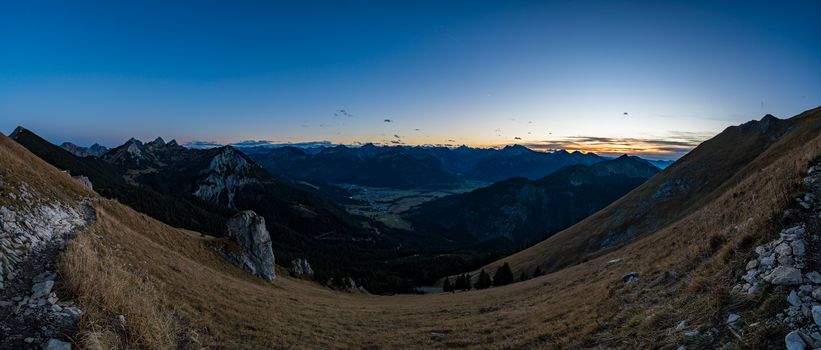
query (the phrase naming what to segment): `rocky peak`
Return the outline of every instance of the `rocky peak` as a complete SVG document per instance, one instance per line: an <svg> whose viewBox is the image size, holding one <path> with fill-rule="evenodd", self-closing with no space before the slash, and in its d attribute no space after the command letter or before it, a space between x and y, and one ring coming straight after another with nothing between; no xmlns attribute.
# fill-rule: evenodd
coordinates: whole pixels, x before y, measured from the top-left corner
<svg viewBox="0 0 821 350"><path fill-rule="evenodd" d="M85 157L89 156L100 157L109 150L109 149L96 143L89 147L85 147L79 146L70 142L65 142L60 145L60 148L64 149L69 152L79 157Z"/></svg>
<svg viewBox="0 0 821 350"><path fill-rule="evenodd" d="M169 146L170 146L174 147L179 146L178 142L174 139L171 140L171 141L166 144Z"/></svg>
<svg viewBox="0 0 821 350"><path fill-rule="evenodd" d="M17 126L10 135L11 138L14 139L18 136L28 131L29 130L27 130L21 126Z"/></svg>
<svg viewBox="0 0 821 350"><path fill-rule="evenodd" d="M139 140L133 137L126 142L126 145L135 145L139 147L143 147L143 143Z"/></svg>
<svg viewBox="0 0 821 350"><path fill-rule="evenodd" d="M214 203L226 205L231 208L236 209L234 198L239 189L248 184L257 182L250 176L255 164L250 162L242 153L229 146L225 146L213 157L208 167L201 172L207 176L199 184L193 195ZM220 203L221 198L227 198L227 203Z"/></svg>
<svg viewBox="0 0 821 350"><path fill-rule="evenodd" d="M130 142L132 143L128 143L126 150L127 153L132 155L136 157L142 157L142 152L140 148L137 143Z"/></svg>
<svg viewBox="0 0 821 350"><path fill-rule="evenodd" d="M224 249L220 252L233 263L250 273L261 277L269 281L275 280L275 258L272 249L272 245L270 235L266 228L265 219L254 212L249 210L240 212L228 220L227 227L227 236L233 240L240 248L240 252L231 251Z"/></svg>

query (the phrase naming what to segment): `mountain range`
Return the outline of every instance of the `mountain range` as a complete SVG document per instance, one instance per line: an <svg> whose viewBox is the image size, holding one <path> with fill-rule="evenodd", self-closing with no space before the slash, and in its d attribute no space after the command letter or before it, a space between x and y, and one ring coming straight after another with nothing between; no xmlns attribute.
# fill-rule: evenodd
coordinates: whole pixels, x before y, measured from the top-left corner
<svg viewBox="0 0 821 350"><path fill-rule="evenodd" d="M643 159L625 156L588 165L576 165L565 167L537 180L514 178L495 183L490 186L462 194L445 197L425 203L406 214L416 230L438 232L453 240L485 240L502 237L520 246L542 240L552 234L568 227L604 207L644 182L660 170Z"/></svg>
<svg viewBox="0 0 821 350"><path fill-rule="evenodd" d="M295 147L256 147L243 149L249 156L274 175L314 182L339 184L346 183L367 186L401 188L430 187L434 188L451 186L461 180L474 180L493 182L515 177L540 178L564 166L579 164L592 164L606 159L590 153L558 151L550 153L534 151L523 146L517 145L496 149L472 148L464 146L456 148L436 147L377 146L372 144L367 144L360 147L339 146L321 149L314 154Z"/></svg>
<svg viewBox="0 0 821 350"><path fill-rule="evenodd" d="M19 127L12 135L15 141L0 135L0 252L16 261L25 256L48 260L12 266L20 273L3 281L0 321L12 325L15 318L42 314L53 320L80 315L77 330L62 334L89 348L101 343L132 348L186 348L207 345L220 348L300 347L439 348L646 348L783 348L785 344L816 344L803 330L817 327L811 316L801 317L801 309L815 307L811 291L818 288L817 239L812 235L821 224L817 215L821 202L821 107L784 120L770 116L729 128L702 144L661 173L640 160L628 157L565 168L539 179L510 179L497 184L499 193L537 192L536 186L568 186L561 191L588 186L585 181L613 177L650 178L592 215L519 252L491 261L468 273L472 280L507 267L523 280L486 289L424 295L373 296L356 289L334 290L315 282L278 273L272 283L235 266L214 250L215 235L170 226L162 221L192 222L178 218L154 219L161 212L150 207L168 202L175 215L198 215L181 210L187 208L232 214L244 205L242 188L272 181L291 192L297 186L257 173L265 171L236 149L223 148L204 153L183 150L164 153L133 141L120 157L77 157ZM385 274L384 265L417 259L418 255L396 252L388 261L369 258L364 251L337 249L338 265L366 261L373 275ZM68 242L51 257L29 245L69 229L76 231L46 243ZM454 252L448 251L421 265L404 264L409 273L452 263ZM2 327L3 341L25 348L30 342ZM60 170L96 178L93 191ZM762 277L751 275L759 264L778 264L779 269ZM281 262L275 231L288 221L271 226L273 251ZM28 276L25 269L34 265L57 271ZM485 199L502 208L509 194ZM464 205L477 192L453 197ZM162 188L152 183L167 178L172 188ZM762 284L757 288L739 286L749 279ZM322 210L315 202L301 201L312 210ZM313 250L322 244L322 238L311 241ZM125 204L142 205L141 213ZM38 303L25 304L33 294ZM20 291L20 299L5 298ZM778 273L791 272L789 281Z"/></svg>
<svg viewBox="0 0 821 350"><path fill-rule="evenodd" d="M295 147L232 147L189 148L158 138L146 143L133 138L99 156L78 156L51 144L24 128L18 128L10 137L50 163L75 175L87 176L101 194L121 201L166 223L220 237L224 235L226 220L240 210L254 210L265 219L278 255L287 259L306 258L311 260L319 280L342 274L355 277L373 292L409 291L412 287L448 273L474 267L533 242L579 220L617 197L607 196L592 200L586 207L556 212L550 218L559 224L539 230L532 225L513 234L455 234L451 227L426 226L424 222L436 222L442 213L428 213L422 208L413 218L420 228L410 231L389 227L377 221L348 213L340 204L354 202L344 190L324 183L357 183L380 187L406 188L451 187L478 169L501 169L492 176L478 177L487 179L525 174L550 173L563 164L577 165L579 172L590 164L622 163L589 154L561 152L547 153L533 151L521 146L511 146L501 149L402 147L384 147L369 145L354 148L343 146L320 148L313 155ZM535 185L543 196L551 197L553 207L523 197L506 203L535 216L560 204L567 194L549 193L560 189L544 185L549 179ZM646 178L632 178L628 182L605 176L594 178L591 184L609 193L621 193L637 185ZM478 198L509 185L502 183L467 195ZM449 264L433 263L442 260L442 253L447 253ZM497 215L487 220L504 220ZM513 183L531 180L516 178ZM304 180L315 182L306 186ZM447 196L443 201L455 201Z"/></svg>

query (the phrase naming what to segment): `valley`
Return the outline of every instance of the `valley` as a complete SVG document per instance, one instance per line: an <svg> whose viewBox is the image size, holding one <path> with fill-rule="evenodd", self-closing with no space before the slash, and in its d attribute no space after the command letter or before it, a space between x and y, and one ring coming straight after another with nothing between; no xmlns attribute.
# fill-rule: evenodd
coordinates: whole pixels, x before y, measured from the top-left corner
<svg viewBox="0 0 821 350"><path fill-rule="evenodd" d="M0 1L0 350L278 350L282 349L443 350L821 350L821 33L819 0L757 1L279 1L37 1Z"/></svg>
<svg viewBox="0 0 821 350"><path fill-rule="evenodd" d="M403 214L429 201L452 195L469 192L486 186L490 183L474 180L465 180L455 184L450 188L426 189L428 188L406 189L383 188L362 186L350 184L341 184L335 185L349 192L351 199L360 202L346 205L346 209L352 214L364 216L383 223L391 227L404 230L412 230L411 224L402 218Z"/></svg>
<svg viewBox="0 0 821 350"><path fill-rule="evenodd" d="M5 191L14 194L23 186L44 199L72 203L86 199L97 217L67 245L59 266L59 295L82 308L77 341L84 345L101 340L142 348L175 348L206 344L218 348L301 347L307 342L320 347L357 347L470 348L589 347L636 348L651 340L662 347L710 347L718 343L759 349L782 343L787 327L774 319L783 307L770 301L785 297L782 287L773 286L751 295L732 292L754 248L778 235L781 225L794 225L794 221L781 221L785 209L815 215L821 204L804 194L821 164L821 108L784 120L769 117L729 129L597 213L520 252L485 265L485 271L494 271L502 263L510 263L514 276L540 266L547 274L501 287L427 295L376 295L353 290L333 289L311 280L289 276L286 266L276 266L277 276L272 282L250 275L213 251L213 238L170 226L117 201L100 197L7 137L0 138L0 155L5 161L0 175ZM742 159L721 157L723 166L711 162L710 172L700 173L703 164L718 156L714 147L735 150ZM661 222L654 218L667 205L680 215ZM667 189L684 172L690 181L674 190ZM2 205L16 209L21 203L4 194ZM614 166L604 163L591 173L610 174ZM645 223L621 235L624 222ZM282 260L275 235L270 236L278 264ZM588 253L567 253L581 240ZM127 281L132 296L122 299L121 281ZM123 315L128 332L120 332L116 315ZM723 324L730 314L741 318L729 328ZM634 202L638 195L643 203L655 203L650 211ZM627 157L609 162L626 161L644 163ZM690 197L694 190L705 192L697 198ZM735 144L731 149L721 145L728 142Z"/></svg>

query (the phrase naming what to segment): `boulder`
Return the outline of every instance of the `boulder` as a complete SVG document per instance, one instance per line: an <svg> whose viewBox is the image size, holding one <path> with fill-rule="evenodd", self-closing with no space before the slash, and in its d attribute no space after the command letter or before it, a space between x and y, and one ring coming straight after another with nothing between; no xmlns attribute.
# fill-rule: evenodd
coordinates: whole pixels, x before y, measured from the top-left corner
<svg viewBox="0 0 821 350"><path fill-rule="evenodd" d="M43 350L71 350L73 346L69 343L57 339L51 338L53 339L49 339L47 343L43 345Z"/></svg>
<svg viewBox="0 0 821 350"><path fill-rule="evenodd" d="M785 339L786 350L803 350L806 348L806 344L801 336L798 331L793 331L788 333Z"/></svg>
<svg viewBox="0 0 821 350"><path fill-rule="evenodd" d="M821 274L815 271L814 271L807 273L806 276L809 281L814 284L821 284Z"/></svg>
<svg viewBox="0 0 821 350"><path fill-rule="evenodd" d="M817 325L821 326L821 305L816 305L812 307L811 311L813 319L816 325Z"/></svg>
<svg viewBox="0 0 821 350"><path fill-rule="evenodd" d="M795 306L800 306L801 304L801 300L795 291L796 290L792 290L788 296L787 299L790 305Z"/></svg>
<svg viewBox="0 0 821 350"><path fill-rule="evenodd" d="M273 253L270 235L266 228L265 219L254 212L249 210L240 212L230 219L227 224L228 230L228 237L233 239L243 251L239 254L233 253L225 253L232 256L228 258L236 264L250 273L264 278L269 281L275 280L275 258Z"/></svg>
<svg viewBox="0 0 821 350"><path fill-rule="evenodd" d="M622 277L622 282L630 284L630 283L634 283L638 281L639 276L639 272L629 272Z"/></svg>
<svg viewBox="0 0 821 350"><path fill-rule="evenodd" d="M760 259L759 263L761 267L766 268L771 267L775 262L775 257L771 255Z"/></svg>
<svg viewBox="0 0 821 350"><path fill-rule="evenodd" d="M780 243L777 247L776 245L775 252L780 256L785 256L792 255L792 250L791 245L785 242Z"/></svg>
<svg viewBox="0 0 821 350"><path fill-rule="evenodd" d="M51 291L54 285L54 281L50 280L46 280L41 282L35 283L31 288L32 294L31 299L37 299L47 297Z"/></svg>
<svg viewBox="0 0 821 350"><path fill-rule="evenodd" d="M779 266L772 271L768 277L771 283L775 285L796 285L801 284L802 280L802 276L801 271L795 268L783 266Z"/></svg>
<svg viewBox="0 0 821 350"><path fill-rule="evenodd" d="M796 240L790 243L793 255L800 256L804 256L806 251L804 242L801 240Z"/></svg>
<svg viewBox="0 0 821 350"><path fill-rule="evenodd" d="M291 271L294 276L299 277L308 277L313 276L314 272L311 267L307 260L307 259L302 258L300 259L296 259L292 260L291 265Z"/></svg>
<svg viewBox="0 0 821 350"><path fill-rule="evenodd" d="M758 274L758 271L754 269L750 269L746 275L742 276L742 279L751 284L755 282Z"/></svg>
<svg viewBox="0 0 821 350"><path fill-rule="evenodd" d="M65 313L71 316L73 319L78 320L83 312L77 307L73 306L71 307L67 307L62 310Z"/></svg>

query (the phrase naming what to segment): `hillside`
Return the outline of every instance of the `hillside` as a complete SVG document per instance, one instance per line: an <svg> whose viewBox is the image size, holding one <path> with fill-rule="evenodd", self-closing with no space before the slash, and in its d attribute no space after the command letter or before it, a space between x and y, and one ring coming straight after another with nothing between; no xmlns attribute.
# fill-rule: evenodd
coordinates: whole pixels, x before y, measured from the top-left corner
<svg viewBox="0 0 821 350"><path fill-rule="evenodd" d="M577 224L534 246L505 259L514 266L514 271L531 270L538 266L543 270L551 271L575 264L613 249L635 238L666 228L688 216L727 193L728 189L739 184L771 164L774 159L795 151L796 147L818 136L819 111L814 109L793 118L783 120L767 115L760 120L729 127L714 138L707 140L659 174L607 207Z"/></svg>
<svg viewBox="0 0 821 350"><path fill-rule="evenodd" d="M706 183L689 185L690 196L671 191L669 196L685 202L689 210L658 230L647 231L576 264L538 278L488 290L416 296L378 296L342 293L284 276L271 285L230 265L207 247L207 238L168 226L114 201L94 198L97 221L71 241L59 267L67 289L86 312L75 340L87 348L133 347L160 348L204 346L222 348L323 347L418 348L641 348L651 346L661 348L715 348L724 343L731 348L761 348L783 346L783 330L768 323L745 327L740 341L723 325L729 313L738 313L752 324L781 310L771 302L772 292L750 297L730 293L755 245L777 236L781 212L790 205L806 168L821 152L821 108L786 121L767 120L731 128L603 211L635 207L625 201L658 187L680 173L696 175ZM58 170L37 159L4 137L0 137L0 156L2 173L41 174L36 189L61 193ZM598 214L509 259L517 270L550 258L559 266L558 254L540 256L542 251L578 249L575 241L566 239L570 231L586 241L601 231L588 227ZM640 277L624 284L623 276L633 271ZM700 169L715 159L715 172ZM3 187L19 186L4 177ZM656 218L655 210L648 210L643 217ZM711 188L706 198L691 198ZM681 332L675 328L682 320L688 321ZM592 230L581 237L579 226ZM619 263L607 264L614 258L624 259ZM670 210L661 201L659 210ZM568 264L577 258L565 257Z"/></svg>
<svg viewBox="0 0 821 350"><path fill-rule="evenodd" d="M97 191L105 197L115 199L167 224L220 237L224 235L227 218L241 210L253 210L264 217L282 263L287 266L292 259L308 259L316 272L316 279L323 282L349 277L373 293L412 292L415 286L432 283L437 277L481 265L501 255L483 252L483 246L462 249L437 234L422 234L392 229L379 222L351 214L327 198L328 190L319 191L274 177L247 156L230 146L206 149L186 149L173 141L166 143L161 138L145 143L133 138L99 157L78 157L21 127L16 129L10 137L51 164L72 174L88 176ZM343 198L337 194L330 198Z"/></svg>
<svg viewBox="0 0 821 350"><path fill-rule="evenodd" d="M540 241L592 214L636 187L660 170L638 158L624 156L618 159L587 165L577 165L564 168L538 180L519 178L510 179L464 194L449 196L426 203L408 213L408 218L413 224L415 230L440 233L453 240L470 241L482 241L497 238L505 238L518 247Z"/></svg>

